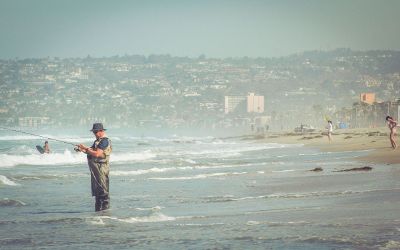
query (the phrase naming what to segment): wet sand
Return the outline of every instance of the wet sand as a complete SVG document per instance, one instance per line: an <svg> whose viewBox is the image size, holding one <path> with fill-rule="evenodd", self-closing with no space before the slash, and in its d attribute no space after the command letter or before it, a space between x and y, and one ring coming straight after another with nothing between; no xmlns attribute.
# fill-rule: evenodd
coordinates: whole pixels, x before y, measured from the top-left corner
<svg viewBox="0 0 400 250"><path fill-rule="evenodd" d="M326 133L323 131L302 134L296 133L273 133L258 137L260 139L265 142L288 143L301 143L307 146L314 147L327 152L336 152L368 150L367 155L356 158L357 160L368 163L391 164L400 164L400 145L396 150L392 150L389 139L389 130L385 126L380 128L356 129L349 129L335 130L332 137L333 138L332 142L329 142ZM396 141L400 144L399 140Z"/></svg>

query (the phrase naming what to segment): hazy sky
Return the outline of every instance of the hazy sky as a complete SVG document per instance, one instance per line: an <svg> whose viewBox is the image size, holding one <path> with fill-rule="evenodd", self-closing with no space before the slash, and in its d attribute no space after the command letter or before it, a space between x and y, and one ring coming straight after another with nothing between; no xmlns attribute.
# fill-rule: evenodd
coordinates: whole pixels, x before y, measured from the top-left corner
<svg viewBox="0 0 400 250"><path fill-rule="evenodd" d="M97 57L130 54L169 54L175 56L185 56L196 57L203 54L209 57L235 57L239 56L262 57L271 57L282 56L307 50L329 50L337 48L350 48L355 50L388 49L400 50L400 1L396 0L230 0L144 0L140 1L117 0L0 0L0 58L19 58L55 56L64 57L83 57L89 55Z"/></svg>

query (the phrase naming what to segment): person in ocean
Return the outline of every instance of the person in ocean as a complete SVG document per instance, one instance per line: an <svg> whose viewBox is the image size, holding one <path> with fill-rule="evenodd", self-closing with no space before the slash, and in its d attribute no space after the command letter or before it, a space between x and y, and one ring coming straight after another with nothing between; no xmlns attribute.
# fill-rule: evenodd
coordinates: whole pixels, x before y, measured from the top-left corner
<svg viewBox="0 0 400 250"><path fill-rule="evenodd" d="M106 137L105 130L102 123L94 123L92 129L89 131L92 131L96 138L96 139L91 147L88 147L82 144L77 145L79 151L87 154L87 158L89 167L91 174L91 186L92 194L95 198L95 212L105 210L110 208L109 181L109 160L112 149L111 143L110 139Z"/></svg>
<svg viewBox="0 0 400 250"><path fill-rule="evenodd" d="M388 127L390 130L390 134L389 138L391 143L392 148L395 149L397 148L396 137L397 133L396 128L398 123L390 116L387 116L386 119L388 126Z"/></svg>
<svg viewBox="0 0 400 250"><path fill-rule="evenodd" d="M45 143L43 147L44 153L45 153L49 154L50 152L49 144L48 141L45 141Z"/></svg>
<svg viewBox="0 0 400 250"><path fill-rule="evenodd" d="M332 140L332 136L333 128L332 121L330 120L328 120L327 131L327 133L329 141L330 143Z"/></svg>

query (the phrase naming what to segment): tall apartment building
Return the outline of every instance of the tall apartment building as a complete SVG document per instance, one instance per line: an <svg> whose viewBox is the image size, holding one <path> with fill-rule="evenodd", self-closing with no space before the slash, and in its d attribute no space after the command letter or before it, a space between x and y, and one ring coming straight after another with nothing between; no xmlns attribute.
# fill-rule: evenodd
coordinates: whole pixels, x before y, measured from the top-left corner
<svg viewBox="0 0 400 250"><path fill-rule="evenodd" d="M225 96L225 114L231 113L231 112L235 111L236 108L246 100L246 97L244 96Z"/></svg>
<svg viewBox="0 0 400 250"><path fill-rule="evenodd" d="M257 96L253 93L249 93L247 97L247 112L250 113L263 113L264 111L264 96Z"/></svg>
<svg viewBox="0 0 400 250"><path fill-rule="evenodd" d="M246 96L225 96L225 114L232 113L230 112L238 111L239 107L243 112L252 113L263 113L264 111L264 96L257 96L253 93L250 93Z"/></svg>

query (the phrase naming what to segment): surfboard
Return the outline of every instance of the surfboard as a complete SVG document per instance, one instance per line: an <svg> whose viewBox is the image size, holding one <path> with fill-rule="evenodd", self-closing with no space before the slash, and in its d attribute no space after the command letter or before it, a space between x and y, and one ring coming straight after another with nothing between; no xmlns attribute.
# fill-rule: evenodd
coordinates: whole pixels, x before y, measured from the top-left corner
<svg viewBox="0 0 400 250"><path fill-rule="evenodd" d="M45 151L44 151L43 147L42 147L38 145L36 145L37 150L42 154L44 154Z"/></svg>

